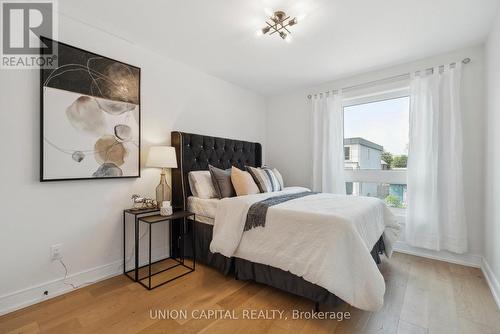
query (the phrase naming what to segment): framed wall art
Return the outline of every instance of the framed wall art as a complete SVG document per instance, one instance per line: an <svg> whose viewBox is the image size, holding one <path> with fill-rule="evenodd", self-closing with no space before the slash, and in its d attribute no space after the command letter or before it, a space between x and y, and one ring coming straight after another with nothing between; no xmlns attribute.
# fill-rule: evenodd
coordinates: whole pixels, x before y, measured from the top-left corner
<svg viewBox="0 0 500 334"><path fill-rule="evenodd" d="M115 178L131 178L140 177L140 68L72 46L46 38L42 38L43 44L51 43L57 54L57 66L50 69L41 69L41 128L40 181L46 181Z"/></svg>

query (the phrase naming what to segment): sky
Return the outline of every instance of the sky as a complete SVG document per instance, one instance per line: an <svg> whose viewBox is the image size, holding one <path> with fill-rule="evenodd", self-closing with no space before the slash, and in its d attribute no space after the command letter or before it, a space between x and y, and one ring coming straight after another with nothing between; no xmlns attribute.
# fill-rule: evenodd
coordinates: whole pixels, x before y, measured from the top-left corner
<svg viewBox="0 0 500 334"><path fill-rule="evenodd" d="M409 97L400 98L346 107L344 109L344 138L361 137L375 143L383 146L384 150L396 155L407 154L407 147L409 140Z"/></svg>

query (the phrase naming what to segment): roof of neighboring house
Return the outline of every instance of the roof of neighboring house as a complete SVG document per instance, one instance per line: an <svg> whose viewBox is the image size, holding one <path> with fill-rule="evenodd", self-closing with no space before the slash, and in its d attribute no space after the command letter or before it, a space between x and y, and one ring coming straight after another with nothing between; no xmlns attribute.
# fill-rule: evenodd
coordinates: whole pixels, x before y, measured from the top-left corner
<svg viewBox="0 0 500 334"><path fill-rule="evenodd" d="M383 151L383 146L380 145L360 137L356 137L354 138L345 138L344 141L344 145L353 145L357 144L371 148L372 148L376 150Z"/></svg>

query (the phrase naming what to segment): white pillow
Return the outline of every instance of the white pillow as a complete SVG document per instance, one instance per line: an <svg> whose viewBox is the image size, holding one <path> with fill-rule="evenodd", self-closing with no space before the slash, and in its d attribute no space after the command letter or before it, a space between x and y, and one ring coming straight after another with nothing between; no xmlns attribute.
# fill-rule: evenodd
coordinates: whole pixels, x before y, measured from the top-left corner
<svg viewBox="0 0 500 334"><path fill-rule="evenodd" d="M188 175L188 179L190 188L193 196L204 199L217 198L217 194L212 182L211 176L209 171L191 171Z"/></svg>

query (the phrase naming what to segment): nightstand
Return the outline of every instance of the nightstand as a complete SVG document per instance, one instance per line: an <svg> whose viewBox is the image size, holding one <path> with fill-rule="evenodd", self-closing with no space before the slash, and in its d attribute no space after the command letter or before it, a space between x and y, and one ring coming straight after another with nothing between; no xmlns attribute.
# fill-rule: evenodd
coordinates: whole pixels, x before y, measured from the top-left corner
<svg viewBox="0 0 500 334"><path fill-rule="evenodd" d="M123 211L123 256L124 260L123 269L123 273L128 277L135 282L138 282L139 268L139 221L138 223L139 218L149 215L154 215L158 213L160 209L154 208L148 208L146 209L127 209ZM135 256L135 262L134 269L127 271L126 268L127 263L126 254L126 218L128 214L134 216L134 232L135 248L134 252ZM133 277L128 274L132 272L134 272Z"/></svg>
<svg viewBox="0 0 500 334"><path fill-rule="evenodd" d="M178 211L169 216L153 215L138 218L138 224L148 224L149 230L148 264L138 268L139 269L148 267L146 276L137 279L138 282L147 289L151 290L195 271L196 258L195 249L195 238L194 225L191 231L191 241L193 255L192 260L192 266L188 266L185 262L185 253L184 255L185 243L187 218L192 217L193 222L195 219L195 214L187 211ZM152 229L153 225L168 222L169 226L170 244L172 246L172 224L181 224L181 230L179 242L180 249L179 258L173 257L171 253L168 258L165 258L158 261L152 262L151 252L152 246ZM175 274L174 276L152 286L151 280L153 276L179 267L182 267L188 270ZM152 273L152 265L167 260L172 260L174 264ZM136 237L136 249L139 249L139 241ZM147 279L147 284L142 282Z"/></svg>

